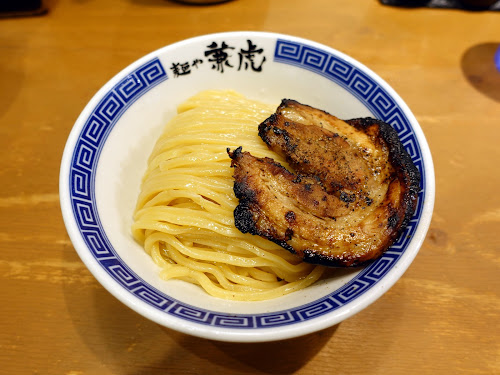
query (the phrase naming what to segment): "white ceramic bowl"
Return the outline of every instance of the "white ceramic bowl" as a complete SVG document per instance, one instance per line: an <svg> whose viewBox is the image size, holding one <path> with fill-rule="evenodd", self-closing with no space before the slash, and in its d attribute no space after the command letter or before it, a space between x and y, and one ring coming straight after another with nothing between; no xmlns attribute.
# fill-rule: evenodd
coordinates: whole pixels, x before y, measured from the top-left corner
<svg viewBox="0 0 500 375"><path fill-rule="evenodd" d="M223 341L246 342L271 341L299 336L332 326L360 311L378 298L398 280L414 259L423 241L430 223L434 200L434 175L431 155L423 133L411 111L393 89L372 71L346 55L321 44L291 36L260 32L234 32L201 36L170 45L147 55L126 68L103 86L87 105L77 120L66 144L60 172L60 197L64 221L74 246L82 260L100 283L119 300L140 314L162 325L191 335ZM325 110L341 118L372 116L390 123L398 132L402 141L421 173L421 190L415 215L400 238L381 258L360 270L339 270L337 276L281 298L262 302L234 302L213 298L196 286L178 280L164 281L159 278L158 268L131 235L132 216L147 158L164 125L175 113L177 105L203 89L233 89L249 97L278 105L282 98L291 98Z"/></svg>

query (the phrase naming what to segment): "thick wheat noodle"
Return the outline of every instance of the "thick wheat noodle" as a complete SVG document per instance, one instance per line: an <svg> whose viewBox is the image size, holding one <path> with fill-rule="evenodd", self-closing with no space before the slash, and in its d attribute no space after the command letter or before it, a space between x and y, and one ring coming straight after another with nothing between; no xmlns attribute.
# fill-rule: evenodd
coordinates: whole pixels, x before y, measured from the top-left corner
<svg viewBox="0 0 500 375"><path fill-rule="evenodd" d="M234 226L233 210L238 203L233 191L232 171L226 149L240 146L260 157L271 157L286 166L286 162L270 151L258 136L257 126L274 111L272 107L258 102L249 100L238 94L227 91L208 91L197 94L178 107L178 115L171 120L158 140L148 161L136 207L132 231L134 236L161 269L160 276L165 279L178 279L199 285L210 295L221 298L246 301L271 299L305 288L320 278L324 268L305 263L277 245L259 237L241 233Z"/></svg>

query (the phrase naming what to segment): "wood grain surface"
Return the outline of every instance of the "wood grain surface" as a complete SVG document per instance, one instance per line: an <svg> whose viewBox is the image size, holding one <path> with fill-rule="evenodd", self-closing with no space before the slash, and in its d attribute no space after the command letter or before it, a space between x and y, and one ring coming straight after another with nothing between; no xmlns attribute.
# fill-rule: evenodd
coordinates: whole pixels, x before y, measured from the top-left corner
<svg viewBox="0 0 500 375"><path fill-rule="evenodd" d="M305 374L500 374L500 167L500 73L493 67L493 55L500 42L500 12L469 12L457 10L407 9L384 6L375 0L236 0L212 6L191 6L165 0L64 0L46 2L48 13L39 17L0 18L0 374ZM100 87L122 69L145 54L173 42L201 34L234 30L251 30L281 32L316 40L354 57L382 76L407 102L423 128L432 151L436 173L436 202L431 228L419 254L404 276L379 300L355 316L327 330L297 339L260 344L230 344L194 338L162 327L136 314L105 291L80 261L66 233L59 206L58 179L60 161L67 136L81 110Z"/></svg>

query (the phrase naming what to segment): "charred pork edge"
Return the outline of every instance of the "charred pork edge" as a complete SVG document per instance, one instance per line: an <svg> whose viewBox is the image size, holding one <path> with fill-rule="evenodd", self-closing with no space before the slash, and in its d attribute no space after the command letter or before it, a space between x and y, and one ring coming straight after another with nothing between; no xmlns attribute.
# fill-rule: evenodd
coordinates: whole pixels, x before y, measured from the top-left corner
<svg viewBox="0 0 500 375"><path fill-rule="evenodd" d="M255 192L247 186L245 182L235 181L233 187L234 195L239 199L239 203L233 213L234 217L235 227L243 233L248 233L254 235L258 235L267 239L294 254L296 254L295 249L286 242L286 239L279 239L277 234L261 230L257 227L252 206L257 204L255 201ZM231 167L236 167L238 161L243 155L242 146L240 146L233 151L228 148L226 150L229 156L232 160ZM277 166L282 168L286 171L284 167L276 163Z"/></svg>
<svg viewBox="0 0 500 375"><path fill-rule="evenodd" d="M402 197L405 207L404 218L400 228L405 227L413 216L416 208L418 194L421 189L420 183L421 177L419 171L412 161L411 157L405 149L399 138L396 130L386 122L372 118L358 118L344 121L358 129L363 130L373 125L377 125L382 139L388 146L389 150L389 161L396 171L398 177L402 180L405 190Z"/></svg>
<svg viewBox="0 0 500 375"><path fill-rule="evenodd" d="M303 260L308 263L333 267L350 267L361 266L372 261L379 256L398 239L402 228L406 227L414 214L416 207L418 195L421 189L420 184L420 173L412 161L410 156L404 148L395 129L386 122L369 117L344 120L348 124L362 131L373 125L377 125L382 139L389 147L389 161L396 171L398 177L402 179L404 190L401 201L404 207L403 212L396 211L392 214L398 217L403 216L399 224L393 223L394 227L398 227L390 238L386 247L373 257L369 259L363 259L363 255L343 258L321 254L309 249L303 250ZM234 211L235 223L240 222L237 227L241 232L262 236L295 254L297 253L288 243L258 229L253 218L253 213L249 205L252 199L248 196L255 193L250 189L246 189L244 194L242 186L234 186L235 194L241 201ZM265 143L270 144L265 134L276 120L275 112L259 125L259 135ZM234 166L234 161L243 154L241 145L232 152L227 148L228 154L233 161L230 166ZM293 103L301 104L292 99L283 99L277 111ZM329 112L321 111L327 114Z"/></svg>

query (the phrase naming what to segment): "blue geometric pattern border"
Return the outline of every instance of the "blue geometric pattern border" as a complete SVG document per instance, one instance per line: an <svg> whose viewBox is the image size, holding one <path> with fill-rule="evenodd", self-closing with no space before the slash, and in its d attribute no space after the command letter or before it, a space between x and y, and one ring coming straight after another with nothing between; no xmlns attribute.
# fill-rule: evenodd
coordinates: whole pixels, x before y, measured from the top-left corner
<svg viewBox="0 0 500 375"><path fill-rule="evenodd" d="M155 58L136 69L107 92L88 117L77 140L70 164L69 183L73 214L82 237L92 255L105 271L120 285L145 303L170 315L200 324L232 329L251 329L284 326L310 320L339 308L359 297L371 288L389 272L404 253L418 225L422 210L425 193L423 189L420 193L416 213L399 239L382 257L365 268L348 283L328 296L310 303L289 310L268 314L225 314L190 306L174 299L149 285L131 270L121 259L113 248L100 222L95 196L95 179L99 157L107 138L117 121L132 104L152 88L168 79L166 71L159 59ZM414 132L403 111L389 94L376 82L355 66L330 52L295 42L279 39L276 43L274 58L276 62L291 64L323 76L342 86L361 101L376 117L389 123L396 129L421 174L421 186L425 187L425 171L421 151Z"/></svg>

